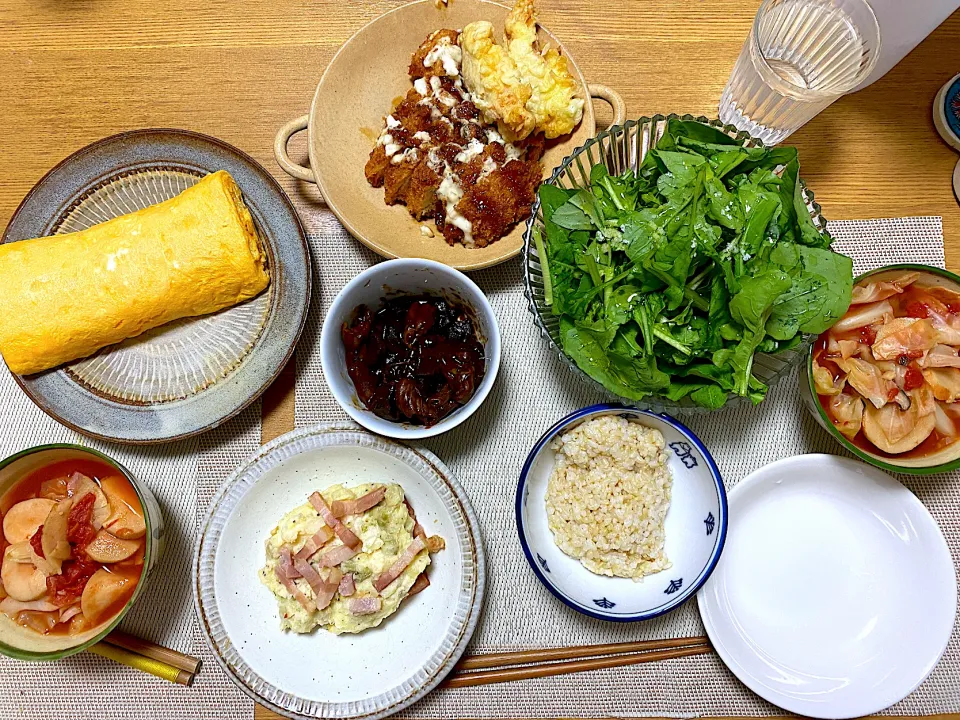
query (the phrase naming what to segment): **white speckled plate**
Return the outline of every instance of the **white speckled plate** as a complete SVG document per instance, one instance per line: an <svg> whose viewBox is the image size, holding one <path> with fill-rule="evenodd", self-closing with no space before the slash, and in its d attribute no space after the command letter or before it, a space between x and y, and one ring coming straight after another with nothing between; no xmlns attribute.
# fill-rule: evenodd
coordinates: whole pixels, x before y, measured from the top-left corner
<svg viewBox="0 0 960 720"><path fill-rule="evenodd" d="M352 424L332 424L298 430L272 441L239 467L219 491L202 526L194 557L195 606L204 634L219 663L239 687L257 701L290 718L383 718L408 706L434 688L453 667L465 649L478 620L484 592L484 556L475 515L462 488L438 458L426 450L401 445L372 434ZM339 482L351 485L369 482L395 482L400 484L428 533L443 536L447 549L433 555L428 574L431 586L403 603L398 611L380 626L356 635L336 636L321 629L302 635L280 631L276 600L257 575L265 560L264 543L280 517L305 501L311 492Z"/></svg>

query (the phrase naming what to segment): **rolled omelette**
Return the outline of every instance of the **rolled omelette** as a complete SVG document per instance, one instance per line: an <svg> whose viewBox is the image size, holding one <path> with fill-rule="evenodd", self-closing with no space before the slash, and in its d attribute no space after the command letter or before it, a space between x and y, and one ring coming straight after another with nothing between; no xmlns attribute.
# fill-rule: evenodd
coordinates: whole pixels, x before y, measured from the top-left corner
<svg viewBox="0 0 960 720"><path fill-rule="evenodd" d="M174 198L78 232L0 245L0 353L13 374L33 374L92 354L98 350L177 319L213 313L258 295L270 284L265 255L260 246L251 216L232 177L225 170L210 174Z"/></svg>

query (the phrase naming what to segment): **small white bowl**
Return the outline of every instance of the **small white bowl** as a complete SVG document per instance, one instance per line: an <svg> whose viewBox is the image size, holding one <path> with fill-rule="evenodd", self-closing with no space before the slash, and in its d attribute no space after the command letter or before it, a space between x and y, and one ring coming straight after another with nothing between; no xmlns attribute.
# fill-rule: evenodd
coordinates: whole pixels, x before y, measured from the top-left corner
<svg viewBox="0 0 960 720"><path fill-rule="evenodd" d="M516 499L516 514L521 544L530 566L547 589L568 606L584 614L598 619L622 622L647 620L673 610L694 595L711 574L723 549L727 527L727 500L721 476L711 455L691 431L671 417L640 409L612 404L601 404L585 408L565 417L544 434L531 451L521 472ZM555 464L555 454L550 445L554 438L587 420L604 415L617 415L662 432L667 445L668 463L673 479L670 507L665 519L665 552L673 566L640 581L597 575L588 570L577 560L563 553L556 544L548 524L545 502L547 484Z"/></svg>
<svg viewBox="0 0 960 720"><path fill-rule="evenodd" d="M337 295L327 314L321 333L321 363L326 380L336 400L352 419L370 431L389 437L407 440L436 436L457 426L473 414L487 397L496 379L501 355L499 326L491 305L480 288L463 273L440 263L424 259L409 258L385 261L369 268L355 277ZM473 311L479 337L484 346L486 366L484 377L470 401L431 427L385 420L367 409L359 398L346 367L345 349L341 337L341 327L351 319L356 308L362 304L376 310L386 298L398 294L430 294L457 301Z"/></svg>

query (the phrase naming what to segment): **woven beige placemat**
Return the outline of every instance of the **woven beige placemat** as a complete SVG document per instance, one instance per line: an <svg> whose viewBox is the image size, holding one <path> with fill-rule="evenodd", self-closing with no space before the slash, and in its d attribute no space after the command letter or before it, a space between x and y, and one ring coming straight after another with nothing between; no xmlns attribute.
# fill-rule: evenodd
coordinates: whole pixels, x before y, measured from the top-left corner
<svg viewBox="0 0 960 720"><path fill-rule="evenodd" d="M237 690L211 656L200 633L193 609L191 574L192 553L196 530L210 500L222 481L243 458L257 450L260 433L260 403L255 404L230 423L201 437L159 446L124 446L87 439L48 417L27 398L5 368L0 369L0 458L42 443L71 442L93 447L120 461L149 486L157 497L165 520L164 546L158 567L154 569L145 593L120 625L126 632L203 659L204 665L192 688L176 685L85 652L54 663L25 663L0 656L0 720L23 718L50 720L131 720L135 718L165 720L246 720L252 717L254 704Z"/></svg>
<svg viewBox="0 0 960 720"><path fill-rule="evenodd" d="M48 442L82 442L115 456L150 484L160 501L167 523L167 546L148 593L122 624L127 631L205 659L204 668L193 688L178 687L86 653L48 666L0 659L0 718L100 719L167 718L252 718L253 704L235 689L207 652L194 618L190 590L190 558L196 529L212 494L234 467L259 443L259 403L225 426L201 437L160 447L131 448L86 440L53 421L31 404L6 372L0 373L0 456ZM513 497L520 466L529 447L553 421L572 410L597 401L547 350L527 313L521 289L520 260L473 275L492 300L506 340L500 379L481 411L464 426L429 444L455 471L471 495L481 523L489 559L487 604L474 640L474 650L547 646L701 634L702 628L693 603L648 624L615 625L583 618L558 602L538 584L520 554L513 517ZM773 714L778 711L749 693L712 657L697 657L638 667L480 688L436 692L406 713L417 718L672 716ZM730 486L760 464L801 452L838 450L799 406L794 379L786 379L759 409L727 412L689 423L711 448ZM319 288L298 356L297 424L302 425L344 417L328 392L320 370L317 340L327 306L346 281L378 258L347 236L328 212L306 212ZM832 223L842 249L857 258L857 270L904 259L943 265L942 238L939 217ZM960 638L955 634L942 664L918 691L890 711L896 714L925 714L960 710ZM960 541L960 475L907 482L940 521L956 558Z"/></svg>
<svg viewBox="0 0 960 720"><path fill-rule="evenodd" d="M526 455L539 436L558 419L576 409L601 400L553 356L535 328L522 293L522 268L520 258L472 275L490 299L502 328L503 359L497 384L479 412L457 429L427 443L455 472L469 494L480 519L488 560L486 605L473 641L472 651L530 648L699 635L704 633L694 601L652 622L619 625L586 618L565 606L540 585L521 554L514 518L514 496L519 472ZM768 715L779 711L744 688L713 655L673 660L662 663L491 686L436 691L405 713L413 718L447 718ZM772 390L763 405L685 419L715 456L729 488L752 470L777 459L806 452L843 452L801 407L795 373ZM317 339L329 303L347 281L378 258L351 238L327 211L312 209L302 214L308 225L318 288L298 356L296 418L298 426L345 418L322 377ZM944 266L941 221L937 216L830 223L839 250L853 256L857 273L880 265L909 261ZM955 632L944 660L919 690L890 710L891 714L928 714L960 710L960 635ZM949 541L955 559L960 557L960 473L922 479L901 478L932 510Z"/></svg>

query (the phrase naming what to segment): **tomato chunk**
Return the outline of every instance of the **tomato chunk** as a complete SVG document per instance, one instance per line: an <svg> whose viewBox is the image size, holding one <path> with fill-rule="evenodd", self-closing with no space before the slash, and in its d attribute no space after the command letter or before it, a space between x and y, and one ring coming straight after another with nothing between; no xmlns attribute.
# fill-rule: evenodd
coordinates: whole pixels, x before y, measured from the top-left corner
<svg viewBox="0 0 960 720"><path fill-rule="evenodd" d="M69 542L82 548L91 542L97 534L91 523L95 498L94 493L87 493L73 505L68 516L68 523L67 538Z"/></svg>
<svg viewBox="0 0 960 720"><path fill-rule="evenodd" d="M80 598L87 583L91 576L100 568L99 564L82 559L64 561L61 575L51 575L46 579L50 602L59 607L64 607L72 604Z"/></svg>
<svg viewBox="0 0 960 720"><path fill-rule="evenodd" d="M929 304L914 300L907 303L905 308L907 316L915 318L929 318Z"/></svg>
<svg viewBox="0 0 960 720"><path fill-rule="evenodd" d="M876 330L871 324L860 328L860 339L864 344L873 345L876 339Z"/></svg>
<svg viewBox="0 0 960 720"><path fill-rule="evenodd" d="M924 382L923 374L915 364L912 363L907 369L904 378L904 390L908 391L922 386Z"/></svg>

